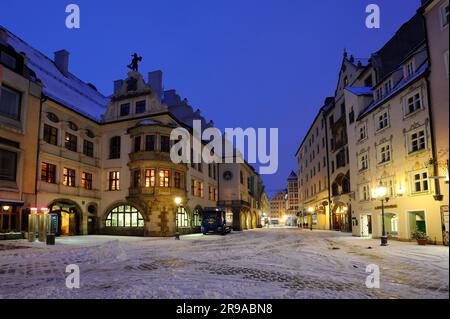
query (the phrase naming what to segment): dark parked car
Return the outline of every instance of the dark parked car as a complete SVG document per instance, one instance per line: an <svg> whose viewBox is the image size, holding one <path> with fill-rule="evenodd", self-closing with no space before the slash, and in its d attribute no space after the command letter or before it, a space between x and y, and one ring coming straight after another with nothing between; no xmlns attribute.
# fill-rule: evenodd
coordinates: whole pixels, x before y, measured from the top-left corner
<svg viewBox="0 0 450 319"><path fill-rule="evenodd" d="M232 213L227 213L225 210L216 208L217 209L206 209L203 211L202 218L201 230L204 235L209 233L213 233L225 235L231 232L232 228Z"/></svg>

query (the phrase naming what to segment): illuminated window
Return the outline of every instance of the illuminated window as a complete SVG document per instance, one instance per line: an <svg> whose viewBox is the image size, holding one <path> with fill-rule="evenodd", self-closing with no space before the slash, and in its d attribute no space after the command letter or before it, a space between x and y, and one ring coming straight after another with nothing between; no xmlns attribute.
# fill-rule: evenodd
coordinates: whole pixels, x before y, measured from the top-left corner
<svg viewBox="0 0 450 319"><path fill-rule="evenodd" d="M159 186L161 187L168 188L169 186L169 179L170 177L169 170L160 170L159 175Z"/></svg>
<svg viewBox="0 0 450 319"><path fill-rule="evenodd" d="M71 187L75 187L75 170L67 168L64 168L63 173L63 185Z"/></svg>
<svg viewBox="0 0 450 319"><path fill-rule="evenodd" d="M155 185L155 170L153 169L146 169L145 172L145 187L147 188L154 187Z"/></svg>
<svg viewBox="0 0 450 319"><path fill-rule="evenodd" d="M122 205L113 209L108 215L105 224L106 227L130 227L134 228L139 227L144 227L144 220L141 213L134 207L129 205Z"/></svg>
<svg viewBox="0 0 450 319"><path fill-rule="evenodd" d="M41 165L41 180L47 183L56 183L56 167L55 165L43 162Z"/></svg>
<svg viewBox="0 0 450 319"><path fill-rule="evenodd" d="M120 172L116 171L113 171L109 172L109 190L112 191L119 191L120 189Z"/></svg>
<svg viewBox="0 0 450 319"><path fill-rule="evenodd" d="M192 225L193 227L197 227L201 226L201 211L200 213L199 209L195 209L193 213L192 220Z"/></svg>
<svg viewBox="0 0 450 319"><path fill-rule="evenodd" d="M203 194L204 190L203 187L203 183L202 181L198 181L197 185L198 187L197 192L197 196L203 198L204 192Z"/></svg>
<svg viewBox="0 0 450 319"><path fill-rule="evenodd" d="M184 207L178 207L177 211L177 215L176 222L177 227L182 228L186 228L190 227L189 217Z"/></svg>
<svg viewBox="0 0 450 319"><path fill-rule="evenodd" d="M83 189L92 190L92 182L93 178L91 173L82 172L81 177L81 185Z"/></svg>

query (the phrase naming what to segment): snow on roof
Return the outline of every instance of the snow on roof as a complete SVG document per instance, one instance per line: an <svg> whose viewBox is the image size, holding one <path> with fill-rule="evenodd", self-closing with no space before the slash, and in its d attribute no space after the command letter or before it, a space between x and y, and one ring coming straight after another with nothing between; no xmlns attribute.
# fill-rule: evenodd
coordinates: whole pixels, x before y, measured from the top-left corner
<svg viewBox="0 0 450 319"><path fill-rule="evenodd" d="M416 80L428 70L429 64L428 62L425 62L417 71L414 75L408 78L401 80L395 88L387 95L381 99L377 101L376 101L370 105L359 115L358 120L359 120L384 103L384 102L388 100L406 87L410 84Z"/></svg>
<svg viewBox="0 0 450 319"><path fill-rule="evenodd" d="M67 77L62 74L51 59L32 47L24 41L4 28L8 34L8 44L12 46L16 51L25 53L27 66L34 71L43 84L43 91L46 96L55 101L97 122L101 122L101 117L106 111L107 104L109 103L109 99L70 73Z"/></svg>
<svg viewBox="0 0 450 319"><path fill-rule="evenodd" d="M349 87L351 86L345 88L345 89L356 95L372 95L372 88L370 87Z"/></svg>

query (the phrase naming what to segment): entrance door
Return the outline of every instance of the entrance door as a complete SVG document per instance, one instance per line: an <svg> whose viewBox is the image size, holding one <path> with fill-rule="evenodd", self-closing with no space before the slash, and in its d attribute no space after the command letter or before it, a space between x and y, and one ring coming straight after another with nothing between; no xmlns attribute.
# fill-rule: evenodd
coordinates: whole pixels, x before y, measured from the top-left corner
<svg viewBox="0 0 450 319"><path fill-rule="evenodd" d="M369 235L372 235L372 215L367 215L367 223L368 231Z"/></svg>
<svg viewBox="0 0 450 319"><path fill-rule="evenodd" d="M79 234L80 228L80 219L76 209L72 206L66 206L63 204L59 204L51 207L51 213L57 214L58 218L58 229L57 236L74 236Z"/></svg>
<svg viewBox="0 0 450 319"><path fill-rule="evenodd" d="M415 232L418 231L426 233L426 229L425 212L423 211L414 211L416 212L411 212L409 213L410 219L410 235Z"/></svg>
<svg viewBox="0 0 450 319"><path fill-rule="evenodd" d="M96 218L93 216L89 216L88 219L88 235L93 235L95 234L95 230Z"/></svg>

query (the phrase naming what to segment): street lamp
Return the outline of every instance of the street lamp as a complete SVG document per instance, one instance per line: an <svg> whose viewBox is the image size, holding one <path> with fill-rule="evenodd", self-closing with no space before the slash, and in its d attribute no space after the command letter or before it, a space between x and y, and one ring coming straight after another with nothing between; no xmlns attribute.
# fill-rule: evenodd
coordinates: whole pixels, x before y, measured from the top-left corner
<svg viewBox="0 0 450 319"><path fill-rule="evenodd" d="M180 235L178 227L178 215L180 212L179 213L181 202L182 204L182 198L177 196L178 197L175 197L174 201L177 207L176 216L176 231L175 238L176 240L180 240Z"/></svg>
<svg viewBox="0 0 450 319"><path fill-rule="evenodd" d="M386 197L387 192L387 188L383 185L381 181L380 180L380 184L373 192L373 197L381 201L382 215L382 229L381 246L387 246L388 244L388 240L385 229L385 218L384 203L389 201L389 197Z"/></svg>

